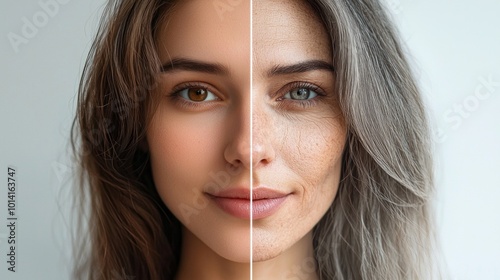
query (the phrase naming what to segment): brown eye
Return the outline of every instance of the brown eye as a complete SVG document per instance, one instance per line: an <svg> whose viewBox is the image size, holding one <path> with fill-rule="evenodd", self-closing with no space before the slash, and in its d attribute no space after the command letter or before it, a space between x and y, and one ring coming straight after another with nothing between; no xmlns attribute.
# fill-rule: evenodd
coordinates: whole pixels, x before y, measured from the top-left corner
<svg viewBox="0 0 500 280"><path fill-rule="evenodd" d="M206 90L202 88L191 88L189 89L187 94L190 100L198 102L203 101L207 98L208 94L207 90Z"/></svg>
<svg viewBox="0 0 500 280"><path fill-rule="evenodd" d="M191 88L186 88L178 92L177 95L187 100L194 102L200 102L217 100L218 99L216 95L211 92L207 89L200 87L189 87Z"/></svg>

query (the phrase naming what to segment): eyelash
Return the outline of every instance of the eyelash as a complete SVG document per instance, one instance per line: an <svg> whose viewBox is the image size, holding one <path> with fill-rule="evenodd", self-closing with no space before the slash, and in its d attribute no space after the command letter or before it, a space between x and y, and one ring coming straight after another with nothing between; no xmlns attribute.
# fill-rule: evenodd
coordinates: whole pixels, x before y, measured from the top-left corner
<svg viewBox="0 0 500 280"><path fill-rule="evenodd" d="M170 98L175 102L181 107L187 109L195 109L204 107L212 105L214 101L219 101L220 99L214 92L214 90L211 90L210 87L202 83L194 82L190 82L179 85L173 88L171 92L168 96ZM214 94L217 98L217 100L208 101L204 101L198 102L190 101L180 96L180 93L184 90L193 88L197 88L209 91Z"/></svg>
<svg viewBox="0 0 500 280"><path fill-rule="evenodd" d="M275 100L279 102L278 106L283 109L292 109L296 108L301 109L306 109L310 107L314 106L326 95L324 91L319 87L311 83L305 82L293 82L284 86L280 91L280 97ZM295 89L299 89L300 88L307 89L316 92L317 96L310 99L305 100L301 100L285 99L284 96L288 93Z"/></svg>

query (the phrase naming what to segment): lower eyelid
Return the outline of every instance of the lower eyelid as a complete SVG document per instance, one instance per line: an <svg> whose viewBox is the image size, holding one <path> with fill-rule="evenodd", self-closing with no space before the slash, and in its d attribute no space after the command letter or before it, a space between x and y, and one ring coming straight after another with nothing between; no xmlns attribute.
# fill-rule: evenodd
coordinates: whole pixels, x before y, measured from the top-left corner
<svg viewBox="0 0 500 280"><path fill-rule="evenodd" d="M284 110L305 109L313 107L319 103L317 102L321 102L319 99L319 95L311 99L303 100L284 99L279 102L278 101L277 107L283 110Z"/></svg>
<svg viewBox="0 0 500 280"><path fill-rule="evenodd" d="M177 106L184 109L192 109L190 110L201 108L206 108L212 105L213 105L212 101L204 102L199 102L191 101L182 97L178 95L173 95L175 96L172 96L173 101L176 105Z"/></svg>

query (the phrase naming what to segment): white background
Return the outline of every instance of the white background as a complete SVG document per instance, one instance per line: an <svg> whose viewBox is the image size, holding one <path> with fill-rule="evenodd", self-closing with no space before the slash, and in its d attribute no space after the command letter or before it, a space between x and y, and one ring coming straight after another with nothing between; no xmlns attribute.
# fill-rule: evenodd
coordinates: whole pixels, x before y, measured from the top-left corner
<svg viewBox="0 0 500 280"><path fill-rule="evenodd" d="M0 6L0 48L1 52L0 77L0 279L69 279L70 252L68 216L72 168L68 145L69 132L74 112L75 98L82 67L105 0L76 1L72 0L59 0L56 12L48 14L36 0L24 1L1 1ZM438 194L436 205L438 229L450 279L500 279L500 103L500 0L467 1L395 0L384 0L401 31L402 38L411 54L410 58L430 111L435 137L436 179ZM7 272L7 166L15 166L17 170L17 273ZM35 25L36 32L27 33L30 37L16 48L7 37L12 33L23 36L24 18ZM45 3L57 0L41 0Z"/></svg>
<svg viewBox="0 0 500 280"><path fill-rule="evenodd" d="M19 279L35 279L60 280L71 279L69 272L71 267L69 230L68 221L70 206L69 196L72 186L71 182L72 166L69 156L69 133L74 113L77 88L83 65L99 20L103 0L60 0L56 1L42 0L41 3L57 3L58 9L51 7L54 12L49 15L39 4L39 0L9 1L2 0L0 6L0 44L1 54L0 77L0 236L0 280ZM7 270L7 229L6 224L7 206L7 168L10 164L17 167L17 244L17 253L16 274ZM17 53L7 37L11 32L23 37L23 26L27 25L23 20L24 17L35 26L36 32L25 30L28 42L19 45ZM44 23L43 13L47 19Z"/></svg>
<svg viewBox="0 0 500 280"><path fill-rule="evenodd" d="M442 249L447 262L450 279L500 279L500 75L500 0L467 1L397 0L386 0L411 54L411 60L415 66L418 79L431 112L435 134L436 184L438 191L437 206L438 228L440 232ZM488 86L489 80L495 85Z"/></svg>

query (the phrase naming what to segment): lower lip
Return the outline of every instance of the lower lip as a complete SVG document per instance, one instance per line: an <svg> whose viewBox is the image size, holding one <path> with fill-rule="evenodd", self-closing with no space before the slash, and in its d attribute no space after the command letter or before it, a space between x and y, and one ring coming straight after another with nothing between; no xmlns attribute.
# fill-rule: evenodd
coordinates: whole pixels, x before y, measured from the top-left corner
<svg viewBox="0 0 500 280"><path fill-rule="evenodd" d="M220 208L227 213L241 219L248 219L252 218L253 220L262 219L270 216L276 212L280 207L285 200L286 200L287 196L277 198L261 199L253 201L252 210L252 217L250 217L250 200L246 199L233 198L219 197L208 195L216 204Z"/></svg>

